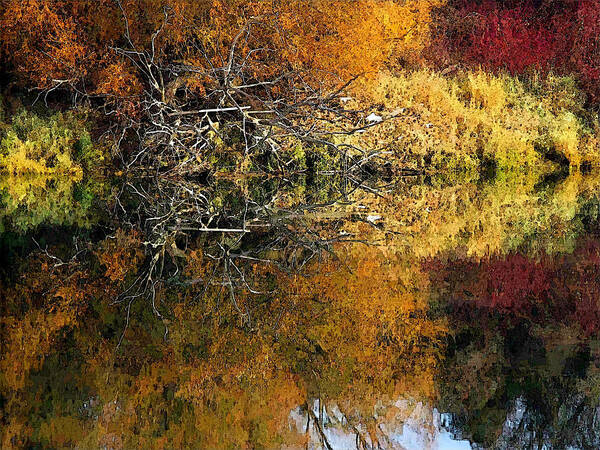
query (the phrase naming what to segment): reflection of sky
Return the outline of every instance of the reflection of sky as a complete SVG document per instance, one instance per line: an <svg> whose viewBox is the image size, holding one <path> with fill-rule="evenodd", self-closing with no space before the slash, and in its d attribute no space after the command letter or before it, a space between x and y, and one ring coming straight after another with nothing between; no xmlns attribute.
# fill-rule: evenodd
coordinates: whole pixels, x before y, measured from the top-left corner
<svg viewBox="0 0 600 450"><path fill-rule="evenodd" d="M445 415L441 414L435 409L431 409L419 402L413 402L405 400L398 400L394 405L399 411L397 416L387 420L377 420L377 438L381 447L386 448L404 450L470 450L471 446L468 440L455 440L451 432L444 427L449 418ZM368 447L374 446L364 424L354 427L348 423L345 417L335 405L319 411L319 403L317 399L312 404L314 416L320 418L321 428L330 446L334 449L357 449L357 431ZM290 423L297 432L304 434L307 429L308 416L299 407L290 413ZM308 428L309 442L309 449L319 449L323 447L319 431L312 419Z"/></svg>

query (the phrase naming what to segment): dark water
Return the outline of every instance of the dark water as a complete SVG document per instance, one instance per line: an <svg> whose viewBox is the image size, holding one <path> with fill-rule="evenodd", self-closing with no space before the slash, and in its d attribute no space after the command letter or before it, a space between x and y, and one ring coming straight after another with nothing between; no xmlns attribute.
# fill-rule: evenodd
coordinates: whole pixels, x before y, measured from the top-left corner
<svg viewBox="0 0 600 450"><path fill-rule="evenodd" d="M402 179L381 196L364 191L342 206L331 206L318 226L339 229L356 238L332 245L332 252L314 257L295 272L276 269L263 261L299 258L299 251L262 252L262 258L238 258L235 269L244 274L245 287L231 294L221 266L212 260L214 248L225 246L240 255L266 238L259 231L240 239L201 237L181 262L180 274L159 287L152 301L143 296L122 302L121 293L135 277L137 243L122 236L103 241L104 231L40 228L27 234L3 233L3 335L2 422L13 436L28 436L17 443L34 448L65 446L128 448L158 445L212 447L303 448L600 448L600 241L598 179L597 174L565 173L552 177L529 174L498 174L491 180L466 180L435 177ZM68 264L76 246L83 251L77 266ZM58 264L39 251L47 248L65 264Z"/></svg>
<svg viewBox="0 0 600 450"><path fill-rule="evenodd" d="M309 430L312 446L321 447L325 436L333 448L375 447L392 448L596 448L600 447L598 395L600 310L598 207L594 176L568 175L534 180L525 178L500 178L480 184L413 184L396 193L391 202L407 209L390 212L380 220L399 233L384 244L391 253L403 252L394 262L395 270L422 274L428 281L418 295L427 297L427 320L444 324L437 343L428 342L423 345L440 345L441 354L413 383L430 383L434 393L427 398L414 395L415 384L407 387L394 399L381 400L370 418L361 417L360 426L348 427L353 420L328 401L309 403L317 418L320 410L324 434L306 422L310 414L295 411L293 417L299 429ZM412 326L424 329L418 319L409 319L403 332L410 333ZM409 260L408 268L398 261ZM369 428L369 419L378 425ZM412 364L423 363L416 357Z"/></svg>

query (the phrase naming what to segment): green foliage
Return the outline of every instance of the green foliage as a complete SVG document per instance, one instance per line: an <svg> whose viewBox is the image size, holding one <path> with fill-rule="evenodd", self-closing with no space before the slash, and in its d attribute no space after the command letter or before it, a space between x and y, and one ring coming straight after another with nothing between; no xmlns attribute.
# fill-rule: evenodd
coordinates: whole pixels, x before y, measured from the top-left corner
<svg viewBox="0 0 600 450"><path fill-rule="evenodd" d="M10 124L6 125L0 141L0 218L4 227L10 227L19 231L25 231L41 224L86 226L90 224L93 199L102 194L103 186L98 180L98 172L103 159L101 151L93 146L90 135L85 129L85 119L72 113L58 113L45 117L23 110L13 117Z"/></svg>

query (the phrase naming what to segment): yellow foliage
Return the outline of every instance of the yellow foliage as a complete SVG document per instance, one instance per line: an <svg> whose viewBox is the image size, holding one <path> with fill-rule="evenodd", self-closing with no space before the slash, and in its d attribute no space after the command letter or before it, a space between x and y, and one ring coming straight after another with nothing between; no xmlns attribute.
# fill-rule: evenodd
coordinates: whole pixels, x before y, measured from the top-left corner
<svg viewBox="0 0 600 450"><path fill-rule="evenodd" d="M600 184L600 174L593 172L585 176L576 170L552 188L542 189L538 185L542 178L535 171L520 172L520 177L500 173L493 182L482 184L476 179L453 184L441 182L437 185L435 176L433 186L425 184L401 184L392 192L384 197L366 193L355 195L356 205L346 209L348 214L375 214L383 216L380 222L382 230L363 223L347 224L347 231L357 233L362 239L377 240L390 247L399 249L419 257L432 257L449 252L457 252L476 257L513 251L527 243L533 253L543 251L547 253L572 250L581 225L576 218L582 204L596 194Z"/></svg>
<svg viewBox="0 0 600 450"><path fill-rule="evenodd" d="M382 71L374 81L361 84L365 103L370 104L381 104L389 121L365 133L359 138L366 147L388 143L395 151L395 158L405 165L428 169L447 169L457 168L475 171L481 162L494 160L501 170L519 170L525 168L541 168L550 164L543 157L555 151L565 156L573 167L585 162L598 162L600 154L598 149L592 149L587 142L590 133L576 114L580 112L582 99L573 94L558 106L549 100L560 95L552 89L561 90L563 85L552 78L545 83L546 91L539 92L508 76L474 72L449 77L427 70L394 74ZM424 162L429 157L432 163Z"/></svg>
<svg viewBox="0 0 600 450"><path fill-rule="evenodd" d="M58 135L51 133L38 140L36 135L31 135L24 141L20 139L15 131L10 130L2 140L0 158L0 163L3 172L13 175L32 174L44 174L59 173L72 177L77 181L81 180L83 170L71 160L70 147L74 141L73 136L68 134Z"/></svg>
<svg viewBox="0 0 600 450"><path fill-rule="evenodd" d="M44 222L59 224L85 224L87 211L73 202L74 192L77 186L75 179L65 176L43 175L0 176L0 197L3 203L0 212L0 218L8 217L16 229L24 230Z"/></svg>
<svg viewBox="0 0 600 450"><path fill-rule="evenodd" d="M88 216L92 198L101 185L98 181L91 179L90 174L97 169L103 155L92 146L90 137L75 116L68 114L55 114L48 119L23 111L13 117L0 141L0 198L1 202L0 219L6 218L16 228L22 230L37 226L43 222L69 225L73 224L84 225Z"/></svg>
<svg viewBox="0 0 600 450"><path fill-rule="evenodd" d="M281 8L283 25L293 49L288 58L292 63L299 63L301 67L317 69L323 78L332 73L344 79L363 74L376 72L392 57L401 57L414 60L429 38L430 13L431 9L444 3L444 0L410 0L404 1L382 0L362 0L349 2L344 0L287 1Z"/></svg>

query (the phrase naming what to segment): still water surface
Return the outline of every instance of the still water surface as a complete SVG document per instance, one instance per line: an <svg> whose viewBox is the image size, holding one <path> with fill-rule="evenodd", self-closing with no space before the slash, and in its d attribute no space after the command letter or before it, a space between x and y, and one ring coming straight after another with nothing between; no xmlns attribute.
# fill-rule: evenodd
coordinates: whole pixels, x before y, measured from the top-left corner
<svg viewBox="0 0 600 450"><path fill-rule="evenodd" d="M297 273L285 273L253 259L245 266L249 292L222 296L223 283L201 242L181 266L183 278L157 294L156 303L165 316L159 321L146 301L133 302L127 332L123 305L110 305L120 289L110 283L127 276L124 267L136 264L135 239L117 235L115 243L102 243L84 272L27 256L27 236L20 236L21 254L5 261L20 265L15 287L6 291L13 302L6 310L7 351L24 355L14 367L3 359L4 386L13 386L19 398L7 394L2 400L11 427L27 429L33 441L124 448L151 442L198 442L199 446L274 448L396 448L400 449L533 448L600 448L600 226L600 177L594 173L562 173L552 174L497 174L491 179L450 179L446 177L407 177L386 188L384 194L358 190L351 202L329 207L330 227L356 238L333 245L333 252L313 258ZM59 307L26 314L20 323L14 306L24 291L33 298L53 291ZM58 239L56 231L39 229L36 239L43 244ZM18 330L30 330L45 326L49 332L18 336ZM205 287L216 279L220 283L214 293ZM220 245L242 253L234 244L223 240ZM78 297L71 282L75 284L86 292ZM88 232L87 239L97 242L102 238ZM79 236L76 246L85 248Z"/></svg>
<svg viewBox="0 0 600 450"><path fill-rule="evenodd" d="M387 383L397 383L411 372L416 378L402 381L396 397L382 396L362 415L351 408L361 402L360 394L341 409L338 404L315 398L289 415L296 431L307 434L313 448L457 448L598 448L600 444L599 372L600 290L599 274L598 179L594 174L538 175L499 176L490 181L454 183L440 179L415 181L397 185L393 194L385 199L370 197L357 200L382 214L372 226L361 230L380 243L381 254L358 251L352 254L358 268L383 259L357 277L368 277L368 294L352 288L350 295L367 295L371 306L386 314L383 297L407 313L400 328L389 332L400 343L388 357L408 359L410 368L404 366L387 379ZM351 342L355 331L344 326L342 332ZM376 352L389 348L379 340ZM401 367L390 361L386 368ZM412 296L407 304L398 299Z"/></svg>

